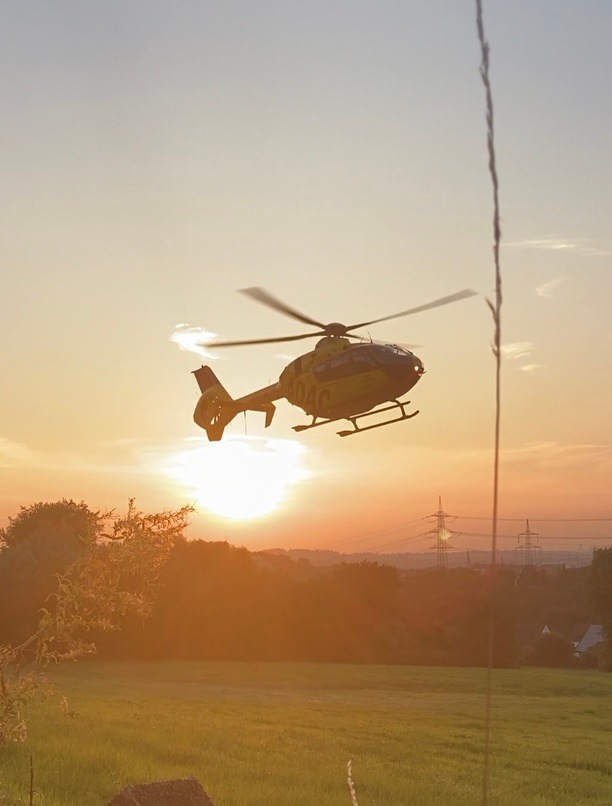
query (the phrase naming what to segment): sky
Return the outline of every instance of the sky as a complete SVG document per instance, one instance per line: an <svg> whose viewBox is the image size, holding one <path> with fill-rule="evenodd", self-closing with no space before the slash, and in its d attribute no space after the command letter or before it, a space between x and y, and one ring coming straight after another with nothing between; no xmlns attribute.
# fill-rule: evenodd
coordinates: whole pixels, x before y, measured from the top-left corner
<svg viewBox="0 0 612 806"><path fill-rule="evenodd" d="M23 506L64 498L86 502L92 509L124 511L130 498L145 512L195 504L188 536L246 546L351 550L425 550L439 497L453 521L457 548L486 548L490 543L495 403L494 325L485 300L494 294L492 191L487 162L485 109L474 3L449 0L182 1L118 0L96 3L24 1L0 9L0 66L3 120L0 132L2 235L0 242L0 527ZM612 326L609 310L612 297L612 97L608 86L612 68L612 7L607 0L484 1L484 22L490 53L502 225L502 400L499 504L501 548L513 548L527 518L549 548L603 545L612 531ZM410 395L417 418L342 440L333 425L297 434L291 427L309 420L284 400L268 430L257 412L235 418L221 443L210 444L191 418L199 393L191 371L208 362L234 398L274 382L288 361L315 346L309 342L231 348L204 359L172 339L189 328L227 340L299 334L302 325L235 292L258 285L314 319L347 323L382 317L470 287L478 295L438 309L372 326L367 335L382 341L413 344L427 371Z"/></svg>

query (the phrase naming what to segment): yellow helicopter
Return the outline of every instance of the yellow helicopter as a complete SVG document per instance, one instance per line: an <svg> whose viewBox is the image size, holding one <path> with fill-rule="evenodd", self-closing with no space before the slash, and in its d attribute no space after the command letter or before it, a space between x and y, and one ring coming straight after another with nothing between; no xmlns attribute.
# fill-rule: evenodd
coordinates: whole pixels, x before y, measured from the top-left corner
<svg viewBox="0 0 612 806"><path fill-rule="evenodd" d="M206 431L210 441L220 441L225 428L239 412L256 411L265 413L265 427L271 424L275 411L274 401L284 398L313 418L309 424L293 426L299 432L344 419L351 423L352 429L337 431L338 435L344 437L415 417L418 411L407 413L405 407L411 401L399 401L400 397L413 387L425 372L422 361L406 347L365 340L351 332L377 323L421 312L475 295L475 291L466 289L426 304L388 316L347 326L337 322L323 324L290 307L263 289L255 287L241 290L250 298L303 323L320 328L315 332L283 337L207 343L206 348L213 348L294 341L321 336L314 349L290 362L281 373L278 382L236 399L231 397L208 365L193 371L202 394L194 411L194 422ZM361 420L372 415L392 411L397 415L380 422L364 426L360 425ZM359 340L351 343L350 338Z"/></svg>

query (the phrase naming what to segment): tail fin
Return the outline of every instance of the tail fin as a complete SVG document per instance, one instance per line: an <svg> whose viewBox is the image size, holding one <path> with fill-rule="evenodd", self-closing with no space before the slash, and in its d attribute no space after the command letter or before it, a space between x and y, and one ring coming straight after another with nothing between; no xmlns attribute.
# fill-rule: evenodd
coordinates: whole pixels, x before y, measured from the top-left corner
<svg viewBox="0 0 612 806"><path fill-rule="evenodd" d="M196 406L193 417L196 424L205 430L210 441L217 441L221 439L224 429L241 409L233 405L234 401L209 366L202 366L193 372L202 394Z"/></svg>

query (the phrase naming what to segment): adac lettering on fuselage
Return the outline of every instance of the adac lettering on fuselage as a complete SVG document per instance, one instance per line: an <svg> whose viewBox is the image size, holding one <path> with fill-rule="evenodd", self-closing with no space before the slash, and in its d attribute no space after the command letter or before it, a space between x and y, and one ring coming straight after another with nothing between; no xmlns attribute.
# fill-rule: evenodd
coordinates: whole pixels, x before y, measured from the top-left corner
<svg viewBox="0 0 612 806"><path fill-rule="evenodd" d="M292 377L287 380L286 397L289 402L301 408L308 414L323 411L328 408L331 403L331 391L327 388L320 388L316 382L312 381L308 382L300 378L296 379Z"/></svg>

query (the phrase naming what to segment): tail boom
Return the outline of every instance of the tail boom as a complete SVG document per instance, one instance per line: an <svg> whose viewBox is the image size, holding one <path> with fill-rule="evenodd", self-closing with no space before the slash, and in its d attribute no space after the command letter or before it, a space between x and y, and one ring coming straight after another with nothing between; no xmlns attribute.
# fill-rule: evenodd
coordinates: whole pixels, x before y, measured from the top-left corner
<svg viewBox="0 0 612 806"><path fill-rule="evenodd" d="M210 441L220 441L225 428L238 413L249 410L261 411L266 414L265 427L271 424L275 411L275 407L271 401L280 395L271 396L271 390L276 389L276 385L236 400L232 398L220 382L211 368L207 366L202 366L193 372L201 392L193 417L196 424L205 430Z"/></svg>

